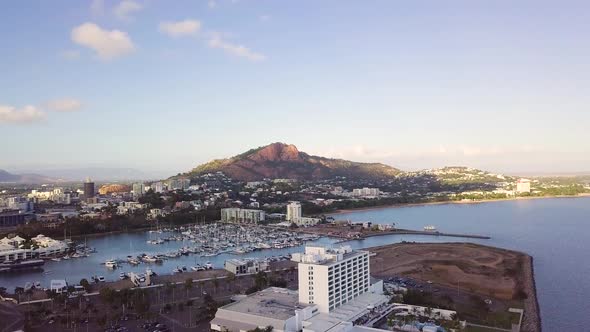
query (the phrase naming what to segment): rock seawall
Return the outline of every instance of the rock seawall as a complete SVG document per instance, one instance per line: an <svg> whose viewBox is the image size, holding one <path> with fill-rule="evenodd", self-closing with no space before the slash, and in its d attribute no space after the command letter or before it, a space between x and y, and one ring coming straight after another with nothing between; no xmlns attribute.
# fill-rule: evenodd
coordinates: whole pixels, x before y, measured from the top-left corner
<svg viewBox="0 0 590 332"><path fill-rule="evenodd" d="M526 332L539 332L542 330L541 323L540 308L537 299L536 287L534 274L533 257L527 256L530 258L525 261L524 272L524 276L525 280L524 289L528 297L524 300L524 316L521 328L521 331Z"/></svg>

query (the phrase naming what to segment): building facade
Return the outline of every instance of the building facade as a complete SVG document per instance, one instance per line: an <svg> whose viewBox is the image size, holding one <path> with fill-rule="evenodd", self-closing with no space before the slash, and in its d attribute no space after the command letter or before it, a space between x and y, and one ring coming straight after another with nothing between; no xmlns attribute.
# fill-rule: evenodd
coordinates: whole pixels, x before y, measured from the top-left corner
<svg viewBox="0 0 590 332"><path fill-rule="evenodd" d="M287 215L286 220L289 221L297 223L302 216L302 208L300 202L298 202L292 201L294 202L290 202L287 206Z"/></svg>
<svg viewBox="0 0 590 332"><path fill-rule="evenodd" d="M516 188L516 192L519 193L530 193L531 189L531 184L530 180L526 179L520 179L517 181Z"/></svg>
<svg viewBox="0 0 590 332"><path fill-rule="evenodd" d="M261 210L252 209L230 208L221 209L221 221L225 222L238 223L245 223L256 224L260 222L265 220L265 212Z"/></svg>
<svg viewBox="0 0 590 332"><path fill-rule="evenodd" d="M349 245L336 249L330 249L323 247L307 246L304 253L293 254L292 260L298 262L299 286L299 302L306 304L316 304L321 312L327 313L364 293L369 292L370 288L370 278L369 253L364 251L353 251Z"/></svg>
<svg viewBox="0 0 590 332"><path fill-rule="evenodd" d="M91 199L95 197L95 184L89 179L88 178L84 184L83 183L84 199L86 200Z"/></svg>

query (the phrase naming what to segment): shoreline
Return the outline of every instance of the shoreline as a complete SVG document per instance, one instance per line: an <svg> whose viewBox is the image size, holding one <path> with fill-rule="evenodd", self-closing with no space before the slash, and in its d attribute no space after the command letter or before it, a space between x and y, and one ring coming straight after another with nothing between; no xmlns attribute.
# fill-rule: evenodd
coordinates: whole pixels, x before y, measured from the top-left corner
<svg viewBox="0 0 590 332"><path fill-rule="evenodd" d="M528 259L524 265L525 283L525 290L528 296L524 301L524 317L522 323L521 330L526 331L535 331L542 332L542 320L540 312L540 307L538 302L534 269L534 260L532 256L528 255Z"/></svg>
<svg viewBox="0 0 590 332"><path fill-rule="evenodd" d="M370 252L374 252L378 250L389 249L400 246L410 246L414 244L423 245L466 245L464 244L471 245L491 250L495 250L516 253L525 257L526 258L523 265L523 291L527 294L527 298L523 300L523 318L520 330L524 332L542 332L542 320L540 312L540 307L538 301L534 271L533 257L527 253L520 251L469 242L443 242L439 243L427 242L421 242L419 243L397 243L364 248L362 249Z"/></svg>
<svg viewBox="0 0 590 332"><path fill-rule="evenodd" d="M325 213L326 216L332 216L356 212L369 211L393 208L417 207L421 206L440 205L461 205L482 204L486 203L511 201L544 199L559 198L581 198L590 197L590 193L585 193L574 196L566 195L536 196L510 198L492 199L469 201L450 201L434 202L412 203L390 204L371 207L344 209L337 210L333 212Z"/></svg>

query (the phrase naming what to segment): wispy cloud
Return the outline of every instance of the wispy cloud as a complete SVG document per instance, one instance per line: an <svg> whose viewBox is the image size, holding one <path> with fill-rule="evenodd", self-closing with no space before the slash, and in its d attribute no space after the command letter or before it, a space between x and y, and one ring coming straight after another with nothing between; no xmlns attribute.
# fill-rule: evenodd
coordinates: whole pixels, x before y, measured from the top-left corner
<svg viewBox="0 0 590 332"><path fill-rule="evenodd" d="M45 113L34 106L30 105L25 106L21 108L17 108L12 106L4 105L0 105L0 124L28 124L41 121L45 119Z"/></svg>
<svg viewBox="0 0 590 332"><path fill-rule="evenodd" d="M267 57L263 54L255 52L246 47L242 45L232 43L227 41L222 38L221 34L217 33L213 33L208 42L209 47L217 49L222 49L227 53L235 56L247 58L248 60L255 61L264 61Z"/></svg>
<svg viewBox="0 0 590 332"><path fill-rule="evenodd" d="M185 36L196 35L199 31L201 27L200 21L192 19L188 19L180 21L162 22L159 25L159 31L171 37L180 37Z"/></svg>
<svg viewBox="0 0 590 332"><path fill-rule="evenodd" d="M217 2L214 0L209 0L208 3L208 7L212 9L216 7L217 6Z"/></svg>
<svg viewBox="0 0 590 332"><path fill-rule="evenodd" d="M132 14L141 10L143 6L137 2L132 0L124 0L117 5L113 10L114 15L121 20L128 21L133 19Z"/></svg>
<svg viewBox="0 0 590 332"><path fill-rule="evenodd" d="M89 48L95 51L100 59L109 60L125 55L134 51L135 47L127 33L117 30L106 30L93 23L88 22L74 28L71 32L71 39L78 44Z"/></svg>
<svg viewBox="0 0 590 332"><path fill-rule="evenodd" d="M269 15L260 15L259 18L260 21L263 22L269 21L271 18L271 16Z"/></svg>
<svg viewBox="0 0 590 332"><path fill-rule="evenodd" d="M63 98L61 99L57 99L50 101L46 103L46 107L51 110L59 112L70 112L77 111L82 108L82 104L79 100L72 98Z"/></svg>

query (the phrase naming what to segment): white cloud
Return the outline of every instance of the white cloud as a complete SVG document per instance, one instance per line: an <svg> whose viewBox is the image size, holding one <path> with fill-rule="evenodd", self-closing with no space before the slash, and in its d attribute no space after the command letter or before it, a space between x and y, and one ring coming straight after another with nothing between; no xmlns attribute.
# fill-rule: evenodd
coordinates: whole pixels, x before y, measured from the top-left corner
<svg viewBox="0 0 590 332"><path fill-rule="evenodd" d="M125 0L121 2L113 9L113 11L116 17L122 20L130 20L132 19L131 15L135 12L136 12L142 9L144 7L140 4L132 0Z"/></svg>
<svg viewBox="0 0 590 332"><path fill-rule="evenodd" d="M209 47L224 50L225 52L235 56L242 57L246 58L252 61L262 61L266 59L266 56L260 53L255 52L246 47L242 45L234 44L223 40L219 33L214 33L212 37L210 38L208 43Z"/></svg>
<svg viewBox="0 0 590 332"><path fill-rule="evenodd" d="M71 33L71 39L78 44L92 49L97 52L98 57L104 60L109 60L133 52L135 47L127 33L117 30L106 30L93 23L87 22L73 29Z"/></svg>
<svg viewBox="0 0 590 332"><path fill-rule="evenodd" d="M79 110L82 106L82 104L79 100L72 98L61 98L63 99L58 99L47 102L46 107L51 110L61 112L71 112Z"/></svg>
<svg viewBox="0 0 590 332"><path fill-rule="evenodd" d="M94 16L99 16L103 14L104 12L104 0L93 0L91 3L91 11Z"/></svg>
<svg viewBox="0 0 590 332"><path fill-rule="evenodd" d="M159 25L159 31L172 37L179 37L183 36L196 35L199 31L201 27L201 23L197 20L187 19L186 20L174 22L161 22Z"/></svg>
<svg viewBox="0 0 590 332"><path fill-rule="evenodd" d="M212 9L216 7L217 4L215 0L209 0L208 3L208 7Z"/></svg>
<svg viewBox="0 0 590 332"><path fill-rule="evenodd" d="M4 105L0 105L0 124L26 124L35 122L43 120L45 117L45 113L34 106L28 105L22 108L18 108L11 106Z"/></svg>

